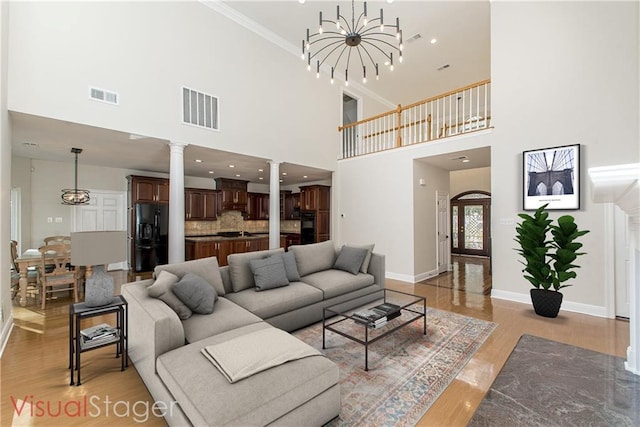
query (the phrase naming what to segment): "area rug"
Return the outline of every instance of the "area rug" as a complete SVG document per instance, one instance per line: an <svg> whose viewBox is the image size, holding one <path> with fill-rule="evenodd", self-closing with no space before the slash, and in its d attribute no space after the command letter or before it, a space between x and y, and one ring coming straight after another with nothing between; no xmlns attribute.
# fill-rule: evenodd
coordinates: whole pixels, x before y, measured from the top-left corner
<svg viewBox="0 0 640 427"><path fill-rule="evenodd" d="M474 426L640 426L640 377L625 370L622 358L593 351L529 335L523 335L519 341L468 425Z"/></svg>
<svg viewBox="0 0 640 427"><path fill-rule="evenodd" d="M369 346L369 372L364 371L364 346L329 331L326 332L326 349L322 350L322 324L319 323L295 332L294 335L321 351L339 366L342 403L340 417L328 424L332 426L396 426L415 425L433 403L471 358L494 329L497 324L427 307L427 335L423 335L423 323L421 318ZM364 327L347 320L344 326L359 331Z"/></svg>

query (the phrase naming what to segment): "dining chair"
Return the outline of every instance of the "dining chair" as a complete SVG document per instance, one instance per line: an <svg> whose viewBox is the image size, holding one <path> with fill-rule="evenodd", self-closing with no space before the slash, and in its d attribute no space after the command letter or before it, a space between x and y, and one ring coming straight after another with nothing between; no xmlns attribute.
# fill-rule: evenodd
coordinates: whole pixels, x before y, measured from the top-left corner
<svg viewBox="0 0 640 427"><path fill-rule="evenodd" d="M58 244L71 244L71 241L70 236L64 236L61 235L57 236L49 236L44 238L44 241L45 245Z"/></svg>
<svg viewBox="0 0 640 427"><path fill-rule="evenodd" d="M40 285L42 303L41 304L43 310L46 303L47 295L63 291L73 291L74 298L74 302L78 303L78 277L76 268L70 267L71 245L59 244L46 245L39 248L41 255L41 262L38 268L39 281ZM50 272L48 267L52 265L54 267Z"/></svg>
<svg viewBox="0 0 640 427"><path fill-rule="evenodd" d="M16 259L19 258L18 251L18 243L14 240L10 240L11 268L11 298L13 299L19 291L19 287L20 271L18 264L16 263ZM30 291L37 291L38 273L36 267L31 267L27 269L27 274L28 286L32 285ZM27 289L29 292L29 287Z"/></svg>

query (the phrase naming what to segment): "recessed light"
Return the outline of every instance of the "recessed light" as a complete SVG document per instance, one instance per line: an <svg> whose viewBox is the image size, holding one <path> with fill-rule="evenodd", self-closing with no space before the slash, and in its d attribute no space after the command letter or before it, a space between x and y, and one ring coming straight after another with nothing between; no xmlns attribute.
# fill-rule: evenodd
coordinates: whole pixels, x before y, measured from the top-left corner
<svg viewBox="0 0 640 427"><path fill-rule="evenodd" d="M259 167L258 172L263 172L264 171L261 167L260 169Z"/></svg>
<svg viewBox="0 0 640 427"><path fill-rule="evenodd" d="M437 39L436 38L432 38L430 41L431 44L435 44L437 43Z"/></svg>
<svg viewBox="0 0 640 427"><path fill-rule="evenodd" d="M230 168L234 168L236 166L232 164L231 164L227 166Z"/></svg>
<svg viewBox="0 0 640 427"><path fill-rule="evenodd" d="M471 161L468 159L463 159L462 161L463 163L467 163Z"/></svg>
<svg viewBox="0 0 640 427"><path fill-rule="evenodd" d="M263 180L263 177L260 177L257 179L262 180Z"/></svg>
<svg viewBox="0 0 640 427"><path fill-rule="evenodd" d="M234 175L237 177L238 177L242 176L239 174Z"/></svg>
<svg viewBox="0 0 640 427"><path fill-rule="evenodd" d="M283 181L284 180L280 179L279 182L282 183Z"/></svg>
<svg viewBox="0 0 640 427"><path fill-rule="evenodd" d="M200 159L195 159L195 162L198 163L202 163L202 160Z"/></svg>
<svg viewBox="0 0 640 427"><path fill-rule="evenodd" d="M309 177L306 175L303 176L304 180L305 179Z"/></svg>
<svg viewBox="0 0 640 427"><path fill-rule="evenodd" d="M210 170L212 171L208 171L209 174L214 174L214 171Z"/></svg>
<svg viewBox="0 0 640 427"><path fill-rule="evenodd" d="M282 172L283 177L284 176L287 176L287 172Z"/></svg>

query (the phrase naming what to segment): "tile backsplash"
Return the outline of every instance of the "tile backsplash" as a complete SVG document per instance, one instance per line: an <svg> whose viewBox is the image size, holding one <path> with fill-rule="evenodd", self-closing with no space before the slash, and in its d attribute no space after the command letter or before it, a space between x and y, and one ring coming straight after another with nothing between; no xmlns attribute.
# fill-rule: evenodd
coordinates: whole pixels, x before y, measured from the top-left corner
<svg viewBox="0 0 640 427"><path fill-rule="evenodd" d="M269 229L269 220L244 220L240 211L225 211L218 217L216 221L185 221L185 236L200 236L216 234L216 233L230 231L242 231L254 233L268 233ZM281 233L300 233L300 220L284 220L280 222Z"/></svg>

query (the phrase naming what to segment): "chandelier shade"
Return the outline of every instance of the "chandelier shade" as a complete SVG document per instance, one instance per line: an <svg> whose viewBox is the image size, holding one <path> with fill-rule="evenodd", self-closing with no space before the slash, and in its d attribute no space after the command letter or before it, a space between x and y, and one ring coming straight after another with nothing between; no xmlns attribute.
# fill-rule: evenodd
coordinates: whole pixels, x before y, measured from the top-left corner
<svg viewBox="0 0 640 427"><path fill-rule="evenodd" d="M78 169L78 154L82 152L83 150L79 148L72 148L71 152L75 154L74 182L74 189L63 189L61 197L63 205L83 205L89 203L90 199L89 191L82 189L78 189L77 181Z"/></svg>
<svg viewBox="0 0 640 427"><path fill-rule="evenodd" d="M335 74L344 71L345 84L349 85L349 69L351 65L355 69L350 76L361 75L363 84L367 82L367 67L379 80L381 68L379 60L392 71L394 67L394 56L400 64L402 60L403 42L399 18L395 18L395 24L385 23L383 8L380 9L379 16L372 18L368 17L367 2L363 2L361 13L356 17L355 0L351 0L351 20L341 14L340 6L336 5L336 20L324 19L322 10L319 14L319 26L317 32L312 34L307 28L306 37L302 42L302 59L307 61L307 67L310 72L313 66L316 71L316 77L320 77L320 70L326 62L330 67L331 81L333 85Z"/></svg>

